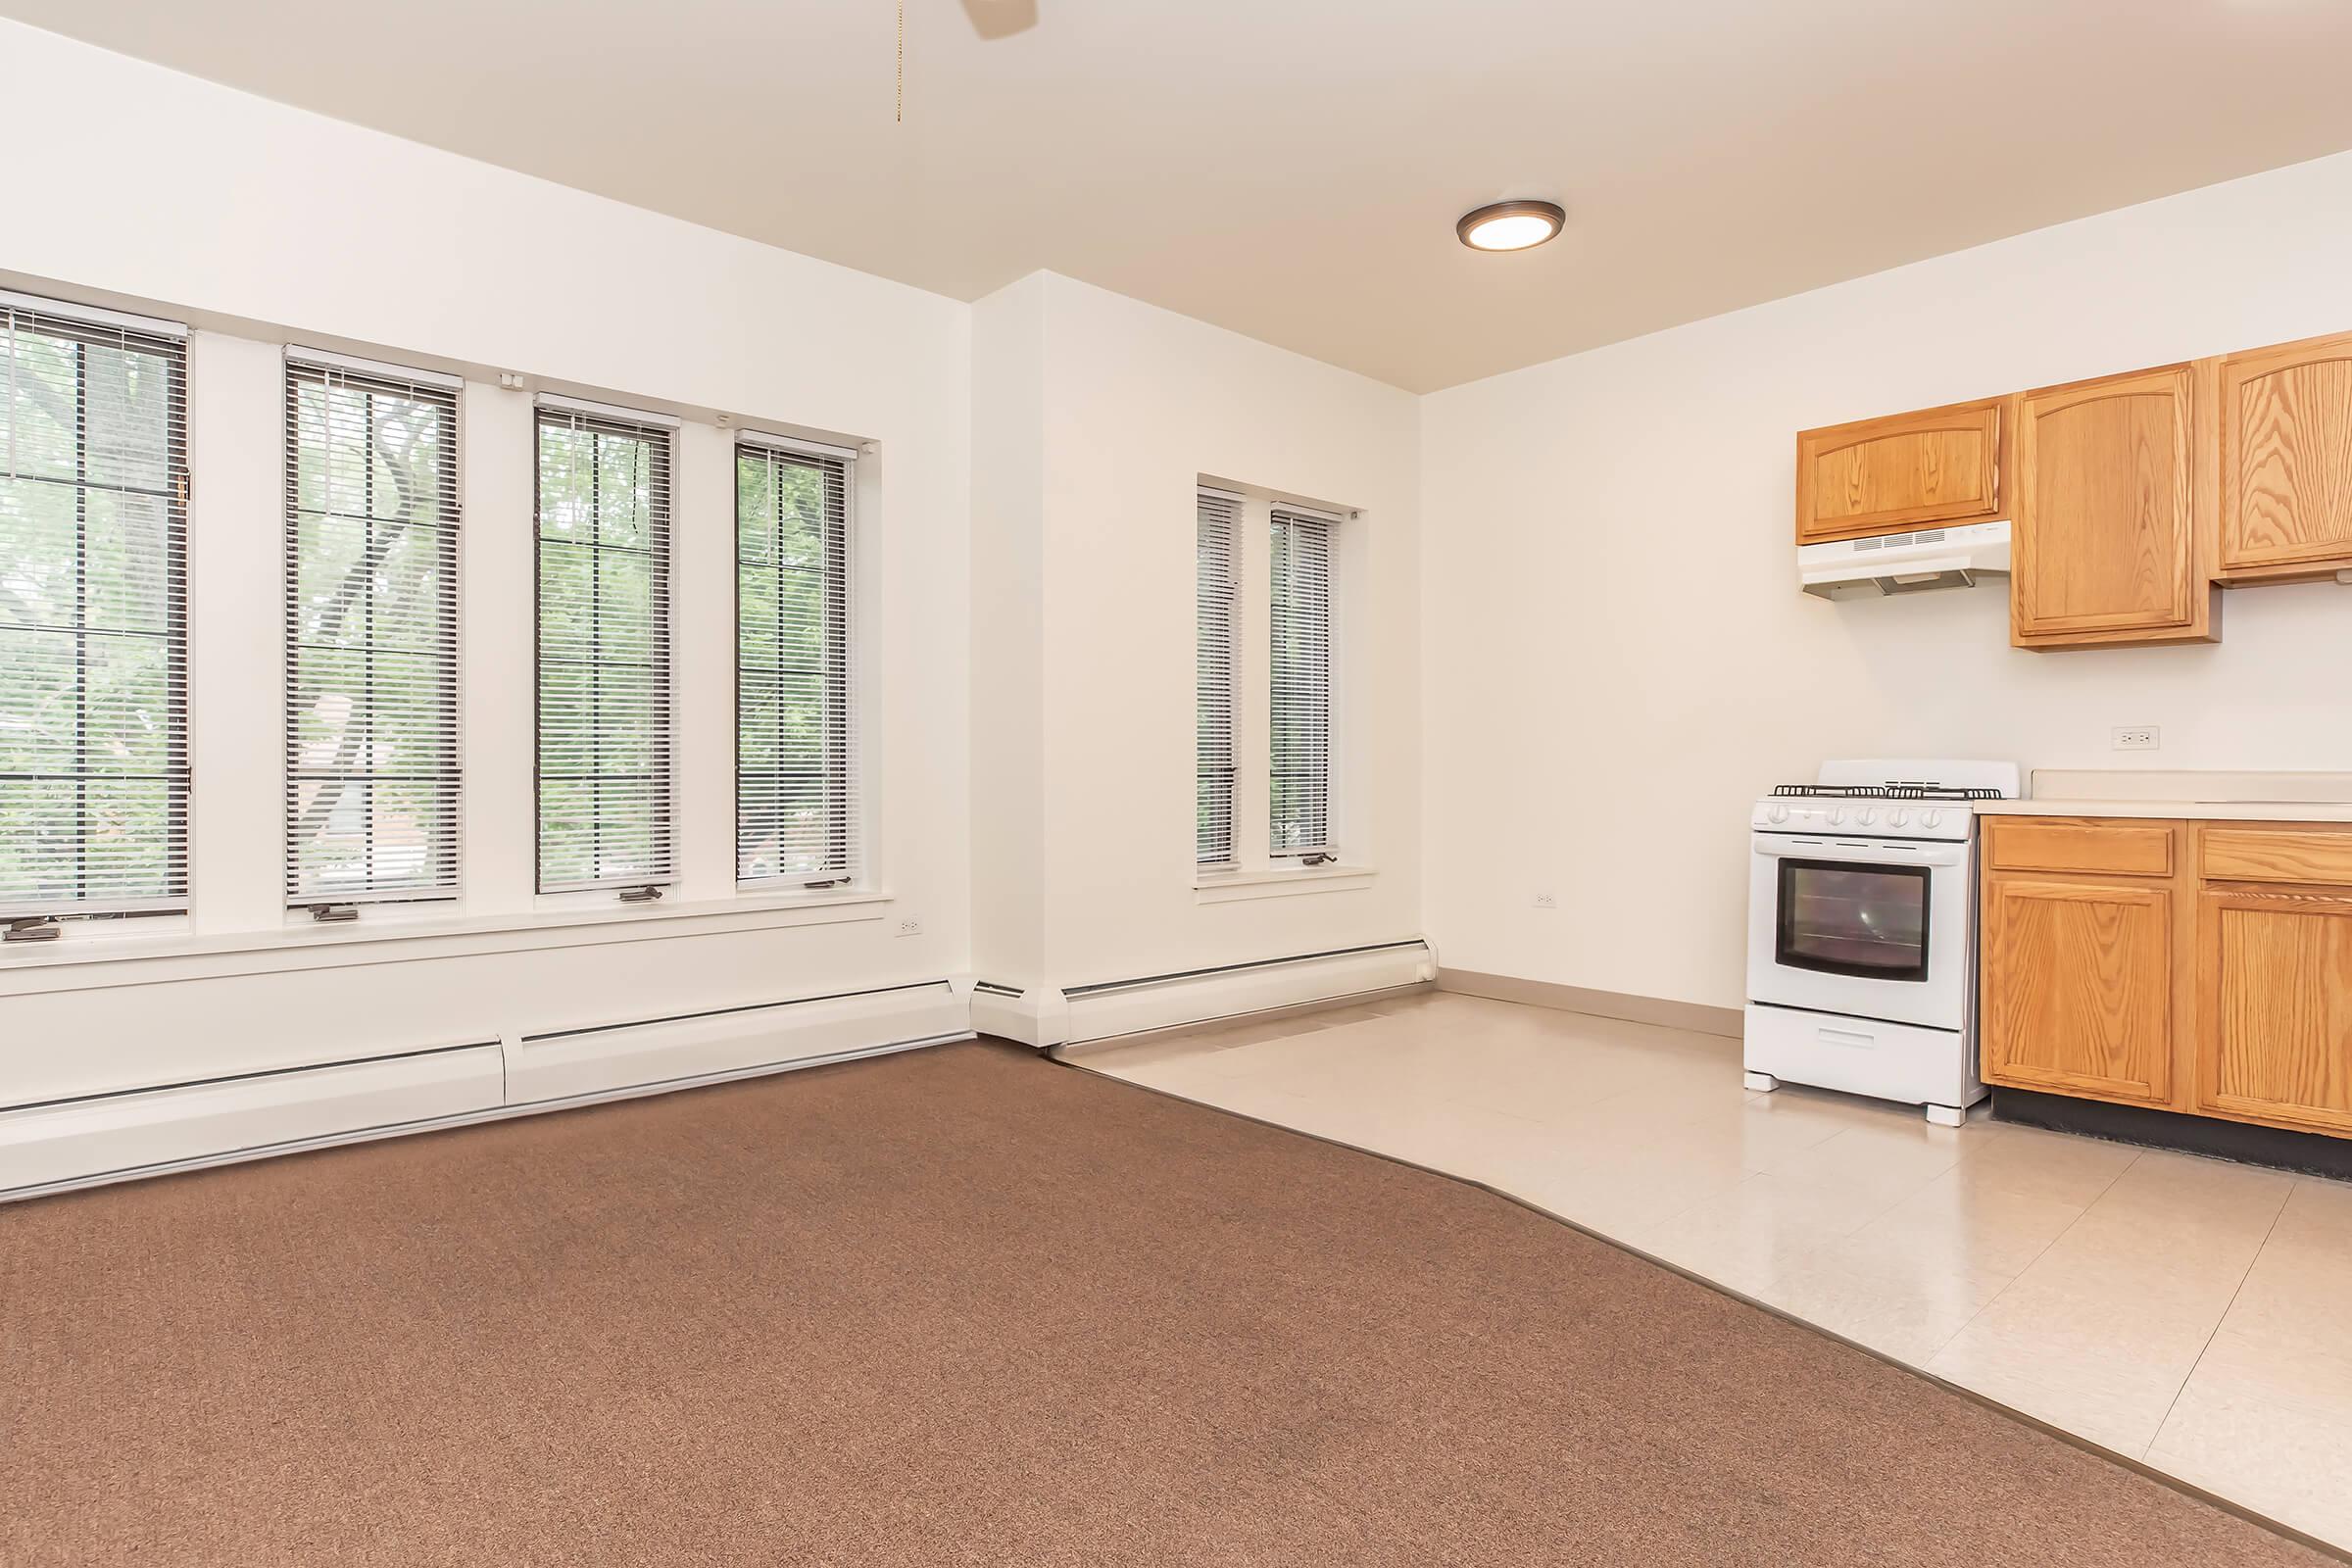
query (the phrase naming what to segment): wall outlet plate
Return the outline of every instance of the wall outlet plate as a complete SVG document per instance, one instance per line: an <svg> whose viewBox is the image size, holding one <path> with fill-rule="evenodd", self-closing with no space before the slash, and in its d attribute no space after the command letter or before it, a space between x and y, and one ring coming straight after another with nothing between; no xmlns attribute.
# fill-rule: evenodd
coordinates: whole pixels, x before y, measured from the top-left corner
<svg viewBox="0 0 2352 1568"><path fill-rule="evenodd" d="M1548 892L1538 892L1533 897L1534 907L1543 910L1552 910L1558 908L1556 895Z"/></svg>
<svg viewBox="0 0 2352 1568"><path fill-rule="evenodd" d="M896 922L894 934L898 937L909 937L921 935L922 930L921 921L913 918L902 918Z"/></svg>
<svg viewBox="0 0 2352 1568"><path fill-rule="evenodd" d="M2160 728L2152 725L2116 726L2112 731L2112 749L2119 751L2135 750L2160 750Z"/></svg>

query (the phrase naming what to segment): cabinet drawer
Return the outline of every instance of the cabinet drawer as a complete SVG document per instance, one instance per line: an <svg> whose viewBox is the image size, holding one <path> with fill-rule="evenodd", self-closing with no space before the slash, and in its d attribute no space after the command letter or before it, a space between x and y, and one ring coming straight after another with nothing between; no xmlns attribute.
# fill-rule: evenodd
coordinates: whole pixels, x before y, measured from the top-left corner
<svg viewBox="0 0 2352 1568"><path fill-rule="evenodd" d="M2205 879L2352 887L2352 833L2307 829L2207 828L2201 835L2200 872Z"/></svg>
<svg viewBox="0 0 2352 1568"><path fill-rule="evenodd" d="M2172 873L2176 823L2162 822L2115 823L2001 817L1989 821L1988 865L1997 871L2065 872L2166 878Z"/></svg>

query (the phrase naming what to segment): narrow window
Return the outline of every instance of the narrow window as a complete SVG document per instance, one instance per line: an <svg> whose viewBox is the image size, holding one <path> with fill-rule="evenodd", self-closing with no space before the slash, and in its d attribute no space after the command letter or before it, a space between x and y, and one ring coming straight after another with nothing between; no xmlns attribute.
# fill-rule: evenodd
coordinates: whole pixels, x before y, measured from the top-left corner
<svg viewBox="0 0 2352 1568"><path fill-rule="evenodd" d="M1202 488L1197 496L1196 667L1196 861L1201 865L1227 865L1234 861L1235 733L1233 614L1236 592L1234 558L1241 505L1238 497Z"/></svg>
<svg viewBox="0 0 2352 1568"><path fill-rule="evenodd" d="M540 892L662 887L672 881L668 577L672 432L662 421L549 398L538 409L536 472L538 888Z"/></svg>
<svg viewBox="0 0 2352 1568"><path fill-rule="evenodd" d="M365 902L442 900L458 896L462 784L458 724L458 597L457 380L289 350L286 382L287 897L290 905L317 908Z"/></svg>
<svg viewBox="0 0 2352 1568"><path fill-rule="evenodd" d="M1333 523L1328 519L1279 507L1271 514L1269 590L1271 611L1269 653L1269 849L1277 858L1329 856L1332 777L1332 640Z"/></svg>
<svg viewBox="0 0 2352 1568"><path fill-rule="evenodd" d="M185 688L186 402L183 327L0 295L4 384L0 384L0 921L46 935L45 917L172 913L187 906L188 775Z"/></svg>
<svg viewBox="0 0 2352 1568"><path fill-rule="evenodd" d="M823 885L853 880L858 861L850 624L850 458L748 437L737 447L737 877L743 885Z"/></svg>

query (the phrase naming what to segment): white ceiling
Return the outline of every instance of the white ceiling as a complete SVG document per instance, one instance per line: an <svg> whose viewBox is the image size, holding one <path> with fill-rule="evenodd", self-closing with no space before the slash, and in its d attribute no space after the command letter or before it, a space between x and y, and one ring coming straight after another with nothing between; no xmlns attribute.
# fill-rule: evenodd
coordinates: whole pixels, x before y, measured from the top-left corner
<svg viewBox="0 0 2352 1568"><path fill-rule="evenodd" d="M0 13L266 95L964 299L1045 267L1416 390L1428 390L2049 223L2352 146L2352 6L2333 0L906 0L906 120L893 121L896 12L890 0L0 0ZM1564 239L1523 256L1480 256L1457 245L1452 220L1469 206L1509 196L1549 196L1571 214Z"/></svg>

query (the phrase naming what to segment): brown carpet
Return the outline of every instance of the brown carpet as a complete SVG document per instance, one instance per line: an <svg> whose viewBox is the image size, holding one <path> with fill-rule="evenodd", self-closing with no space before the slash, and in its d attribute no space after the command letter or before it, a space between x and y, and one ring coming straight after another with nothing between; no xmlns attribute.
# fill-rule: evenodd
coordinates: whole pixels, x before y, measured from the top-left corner
<svg viewBox="0 0 2352 1568"><path fill-rule="evenodd" d="M1475 1189L989 1045L968 1046L0 1207L0 1561L9 1564L2320 1564L2320 1555L1870 1357Z"/></svg>

